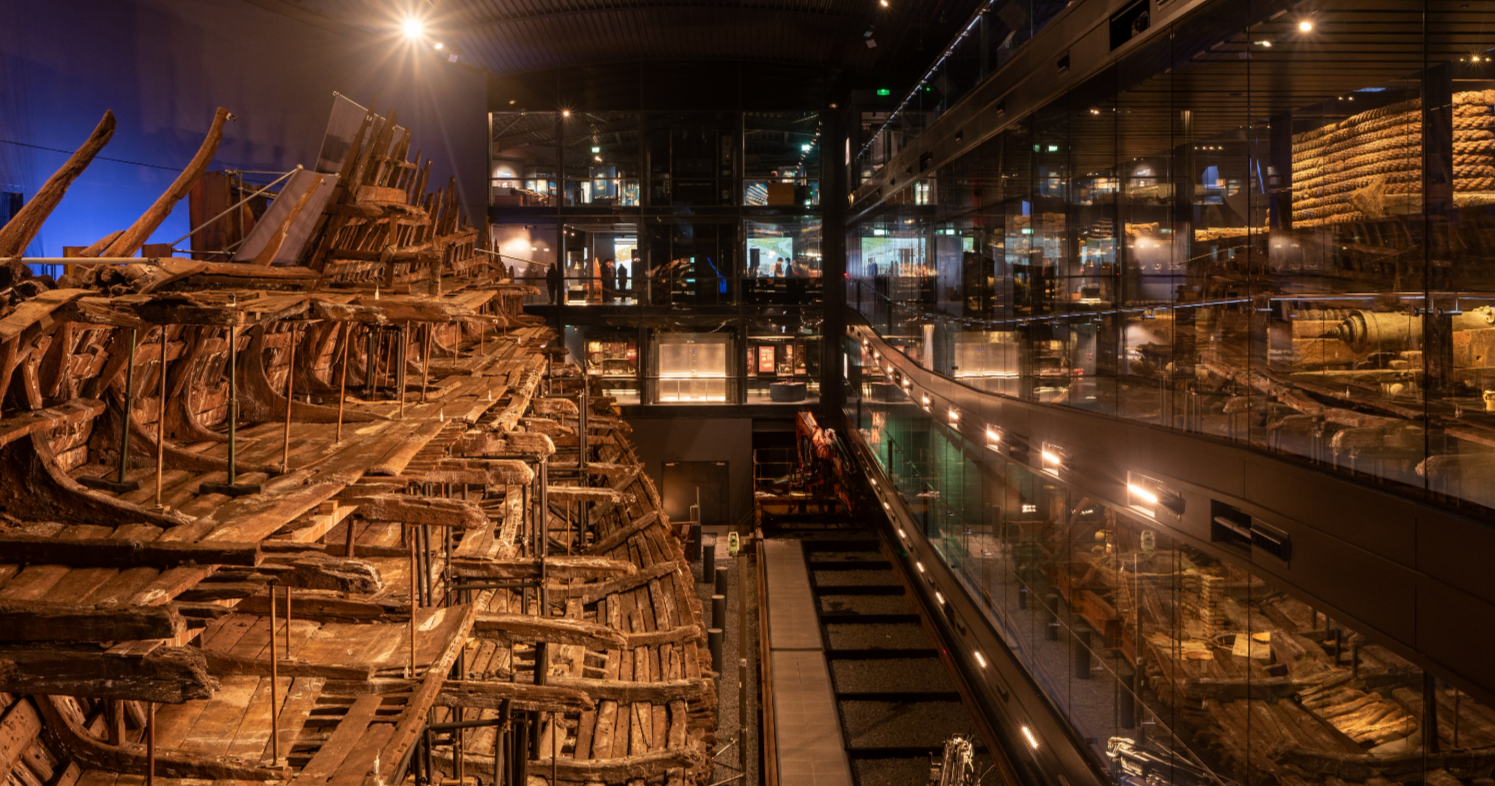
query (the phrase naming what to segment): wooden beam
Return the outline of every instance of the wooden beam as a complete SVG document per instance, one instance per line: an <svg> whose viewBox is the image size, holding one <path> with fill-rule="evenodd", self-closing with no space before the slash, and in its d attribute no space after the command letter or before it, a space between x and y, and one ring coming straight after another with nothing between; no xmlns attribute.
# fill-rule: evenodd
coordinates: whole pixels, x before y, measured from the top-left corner
<svg viewBox="0 0 1495 786"><path fill-rule="evenodd" d="M220 685L208 672L204 657L197 648L162 646L142 656L57 648L39 649L0 648L0 691L22 694L49 694L121 699L177 704L196 699L210 698Z"/></svg>
<svg viewBox="0 0 1495 786"><path fill-rule="evenodd" d="M426 525L467 529L474 529L486 526L487 520L480 507L475 504L457 500L381 494L347 499L347 503L359 506L358 515L369 521L394 522L413 525Z"/></svg>
<svg viewBox="0 0 1495 786"><path fill-rule="evenodd" d="M201 543L170 541L143 541L127 539L45 537L19 534L0 535L0 555L6 562L65 565L75 567L105 567L120 568L151 567L164 569L186 565L223 565L253 567L261 564L262 556L258 543Z"/></svg>
<svg viewBox="0 0 1495 786"><path fill-rule="evenodd" d="M111 139L116 127L116 120L111 111L106 110L102 118L88 138L48 179L36 193L14 217L0 229L0 258L20 256L30 244L44 222L63 197L69 186L89 165L95 156Z"/></svg>
<svg viewBox="0 0 1495 786"><path fill-rule="evenodd" d="M134 255L171 212L176 202L187 195L197 180L211 162L222 138L224 124L232 115L227 109L220 107L216 111L208 132L197 153L172 184L144 214L118 238L98 255L104 257L128 257Z"/></svg>
<svg viewBox="0 0 1495 786"><path fill-rule="evenodd" d="M689 769L700 764L705 757L693 750L672 748L619 758L586 760L582 761L568 758L552 759L548 757L529 760L529 772L534 773L555 774L560 781L618 783L655 780L674 770Z"/></svg>
<svg viewBox="0 0 1495 786"><path fill-rule="evenodd" d="M331 665L294 660L282 659L277 664L278 676L283 677L318 677L329 680L361 681L366 682L373 680L375 669L374 665ZM203 653L209 672L216 676L230 676L249 675L267 677L271 676L271 664L268 658L263 660L235 655L223 651L204 649ZM297 599L297 615L301 615Z"/></svg>
<svg viewBox="0 0 1495 786"><path fill-rule="evenodd" d="M653 510L631 523L612 532L590 547L587 552L594 554L605 553L624 543L631 537L659 520L660 514L658 510Z"/></svg>
<svg viewBox="0 0 1495 786"><path fill-rule="evenodd" d="M622 633L610 627L561 618L547 618L515 613L487 613L478 615L473 627L473 636L499 639L513 643L544 642L615 649L622 649L626 644L626 639Z"/></svg>
<svg viewBox="0 0 1495 786"><path fill-rule="evenodd" d="M709 694L712 690L713 680L702 678L652 682L639 682L551 676L551 685L582 690L595 701L615 701L621 704L644 702L658 705L678 700L693 700Z"/></svg>
<svg viewBox="0 0 1495 786"><path fill-rule="evenodd" d="M488 709L500 709L504 701L513 701L513 709L550 712L571 712L594 709L595 703L585 692L576 689L526 683L448 680L435 702L437 706Z"/></svg>
<svg viewBox="0 0 1495 786"><path fill-rule="evenodd" d="M594 579L633 575L638 572L636 566L631 562L591 556L555 556L545 558L545 575L551 579ZM458 575L502 579L538 579L541 575L541 561L537 559L501 560L472 559L453 559L453 567Z"/></svg>
<svg viewBox="0 0 1495 786"><path fill-rule="evenodd" d="M606 596L629 591L645 585L650 581L664 577L676 571L680 565L675 560L656 564L632 575L624 576L605 581L570 587L570 594L573 599L577 599L584 605L594 603Z"/></svg>
<svg viewBox="0 0 1495 786"><path fill-rule="evenodd" d="M56 602L0 600L0 642L8 643L57 641L96 642L128 641L148 639L175 639L186 631L186 621L174 608L155 606L87 606Z"/></svg>

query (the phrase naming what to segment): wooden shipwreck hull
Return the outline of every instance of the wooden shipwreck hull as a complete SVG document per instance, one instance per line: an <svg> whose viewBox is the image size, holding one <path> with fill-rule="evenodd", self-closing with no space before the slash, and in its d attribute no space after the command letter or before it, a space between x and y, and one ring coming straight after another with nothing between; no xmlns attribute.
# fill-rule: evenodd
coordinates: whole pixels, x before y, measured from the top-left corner
<svg viewBox="0 0 1495 786"><path fill-rule="evenodd" d="M166 780L379 784L457 777L472 783L705 783L715 736L717 695L690 566L613 408L550 343L555 335L519 305L529 288L514 284L458 210L455 186L427 192L428 167L407 160L411 133L369 110L345 157L327 173L296 172L282 189L251 250L205 258L134 254L210 164L227 112L220 111L197 158L136 225L89 243L57 282L32 275L21 255L64 192L113 133L111 115L0 235L0 705L0 777L24 786L97 786Z"/></svg>

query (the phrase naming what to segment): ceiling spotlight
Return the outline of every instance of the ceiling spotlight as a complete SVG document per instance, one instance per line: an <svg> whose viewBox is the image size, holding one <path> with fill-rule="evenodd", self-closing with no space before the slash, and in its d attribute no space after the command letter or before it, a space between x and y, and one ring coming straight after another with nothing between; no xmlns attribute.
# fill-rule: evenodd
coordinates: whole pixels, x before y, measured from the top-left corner
<svg viewBox="0 0 1495 786"><path fill-rule="evenodd" d="M571 114L570 110L563 110L562 112L562 116L566 118L570 118Z"/></svg>
<svg viewBox="0 0 1495 786"><path fill-rule="evenodd" d="M405 19L402 24L402 30L404 35L408 38L414 39L419 38L424 34L424 23L418 18L411 17Z"/></svg>
<svg viewBox="0 0 1495 786"><path fill-rule="evenodd" d="M888 0L880 0L880 5L883 7L887 7L890 5L889 4Z"/></svg>
<svg viewBox="0 0 1495 786"><path fill-rule="evenodd" d="M1254 42L1257 45L1265 48L1269 48L1272 46L1272 42L1269 40L1261 40Z"/></svg>
<svg viewBox="0 0 1495 786"><path fill-rule="evenodd" d="M440 50L444 49L444 43L440 42L436 42L434 46L435 50Z"/></svg>
<svg viewBox="0 0 1495 786"><path fill-rule="evenodd" d="M1305 33L1310 32L1314 29L1314 25L1312 21L1304 20L1298 23L1298 28L1300 31Z"/></svg>

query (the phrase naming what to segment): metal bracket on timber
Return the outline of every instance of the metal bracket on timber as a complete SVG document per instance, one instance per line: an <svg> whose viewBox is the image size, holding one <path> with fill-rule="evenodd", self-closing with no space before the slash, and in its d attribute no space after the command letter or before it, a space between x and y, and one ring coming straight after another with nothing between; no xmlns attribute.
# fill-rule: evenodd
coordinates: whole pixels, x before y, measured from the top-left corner
<svg viewBox="0 0 1495 786"><path fill-rule="evenodd" d="M91 735L76 719L78 711L70 705L72 700L62 696L37 696L37 704L48 724L48 731L79 765L118 773L143 775L152 770L157 775L168 777L213 780L272 781L289 781L293 772L288 767L265 767L231 757L214 757L175 751L155 751L151 756L145 745L135 744L110 745Z"/></svg>
<svg viewBox="0 0 1495 786"><path fill-rule="evenodd" d="M264 366L265 326L258 326L250 330L250 344L238 367L240 410L242 418L258 422L276 422L282 419L286 411L286 397L271 384ZM294 421L318 423L337 423L339 415L338 408L292 401L291 416ZM342 418L346 422L369 422L389 419L372 413L357 411L345 411Z"/></svg>
<svg viewBox="0 0 1495 786"><path fill-rule="evenodd" d="M16 518L39 521L65 521L77 524L93 524L113 526L130 523L146 523L165 528L175 527L192 521L189 517L176 512L160 513L87 489L57 468L52 448L44 435L37 433L0 447L0 488L27 489L29 493L0 496L0 509Z"/></svg>

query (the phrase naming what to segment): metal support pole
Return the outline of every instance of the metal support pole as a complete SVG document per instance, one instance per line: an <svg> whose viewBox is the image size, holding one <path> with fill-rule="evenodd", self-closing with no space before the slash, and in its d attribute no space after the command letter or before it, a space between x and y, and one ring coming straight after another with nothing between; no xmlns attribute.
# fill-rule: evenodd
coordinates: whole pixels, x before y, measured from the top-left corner
<svg viewBox="0 0 1495 786"><path fill-rule="evenodd" d="M260 484L237 484L236 479L237 442L236 436L238 413L237 386L237 335L236 326L229 325L229 389L228 412L228 452L227 483L216 483L204 482L199 485L199 494L219 494L234 497L257 493L261 490ZM237 300L231 300L232 305Z"/></svg>
<svg viewBox="0 0 1495 786"><path fill-rule="evenodd" d="M410 545L410 589L409 594L410 604L409 639L409 672L408 677L414 679L416 675L416 626L418 563L416 555L416 536L412 527L408 538Z"/></svg>
<svg viewBox="0 0 1495 786"><path fill-rule="evenodd" d="M295 354L297 339L297 327L293 322L290 328L290 337L287 362L286 403L282 469L283 473L289 473L289 451L294 384L294 373Z"/></svg>
<svg viewBox="0 0 1495 786"><path fill-rule="evenodd" d="M354 323L348 323L345 333L342 349L342 360L340 378L340 391L338 405L336 440L339 444L342 439L344 412L346 401L348 362L349 347L353 339ZM348 556L352 557L351 552Z"/></svg>
<svg viewBox="0 0 1495 786"><path fill-rule="evenodd" d="M269 588L270 602L270 613L269 622L271 638L270 655L271 686L270 715L271 748L272 752L272 766L279 766L278 721L278 659L276 655L278 631L278 626L275 605L275 591L273 583Z"/></svg>
<svg viewBox="0 0 1495 786"><path fill-rule="evenodd" d="M164 426L167 386L167 376L166 357L168 345L167 338L168 326L161 325L159 372L159 389L157 422L157 466L155 503L159 508L162 504L162 496L164 480Z"/></svg>
<svg viewBox="0 0 1495 786"><path fill-rule="evenodd" d="M121 494L139 489L139 481L126 481L130 435L130 420L133 401L133 383L136 343L138 332L136 328L130 328L125 386L122 401L118 465L115 479L86 476L78 479L82 485Z"/></svg>

